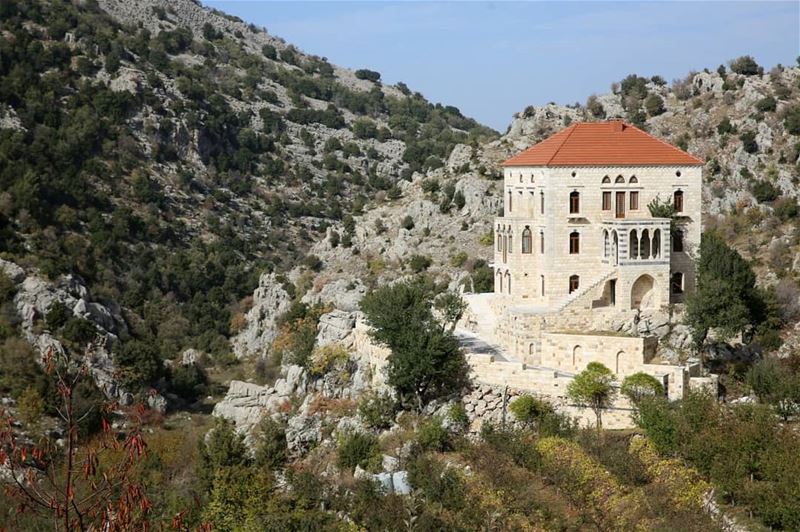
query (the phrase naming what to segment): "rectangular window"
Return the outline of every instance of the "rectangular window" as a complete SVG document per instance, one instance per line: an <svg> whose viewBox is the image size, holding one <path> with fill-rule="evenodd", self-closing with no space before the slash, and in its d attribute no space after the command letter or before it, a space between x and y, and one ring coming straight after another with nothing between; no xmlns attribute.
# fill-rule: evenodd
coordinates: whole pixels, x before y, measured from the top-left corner
<svg viewBox="0 0 800 532"><path fill-rule="evenodd" d="M616 211L615 218L625 218L625 192L616 192Z"/></svg>
<svg viewBox="0 0 800 532"><path fill-rule="evenodd" d="M544 200L544 194L542 191L540 194L540 213L543 214L544 214L545 207Z"/></svg>
<svg viewBox="0 0 800 532"><path fill-rule="evenodd" d="M569 293L571 293L579 289L579 276L575 275L573 275L569 277Z"/></svg>
<svg viewBox="0 0 800 532"><path fill-rule="evenodd" d="M602 210L607 210L605 211L611 210L611 191L603 191L602 196Z"/></svg>
<svg viewBox="0 0 800 532"><path fill-rule="evenodd" d="M675 211L679 213L683 212L683 201L684 197L683 192L679 190L674 192L673 199L673 203Z"/></svg>
<svg viewBox="0 0 800 532"><path fill-rule="evenodd" d="M545 279L544 275L541 275L540 277L541 291L541 296L544 297L545 293Z"/></svg>
<svg viewBox="0 0 800 532"><path fill-rule="evenodd" d="M629 194L629 209L632 210L638 210L639 208L639 192L637 191L631 191Z"/></svg>

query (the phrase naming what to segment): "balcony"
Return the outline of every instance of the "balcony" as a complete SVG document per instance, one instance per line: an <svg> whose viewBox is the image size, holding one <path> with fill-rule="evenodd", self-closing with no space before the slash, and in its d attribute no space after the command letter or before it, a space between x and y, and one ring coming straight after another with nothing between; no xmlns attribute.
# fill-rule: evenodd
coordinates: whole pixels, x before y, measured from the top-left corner
<svg viewBox="0 0 800 532"><path fill-rule="evenodd" d="M646 219L626 219L608 220L602 222L603 232L603 263L617 266L651 264L668 264L670 260L670 218L648 218Z"/></svg>

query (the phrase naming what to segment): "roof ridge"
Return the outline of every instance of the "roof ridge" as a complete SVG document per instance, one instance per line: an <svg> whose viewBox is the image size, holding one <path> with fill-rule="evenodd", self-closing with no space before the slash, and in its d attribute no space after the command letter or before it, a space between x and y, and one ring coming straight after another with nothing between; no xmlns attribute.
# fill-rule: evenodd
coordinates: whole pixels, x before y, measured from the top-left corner
<svg viewBox="0 0 800 532"><path fill-rule="evenodd" d="M564 136L564 138L558 147L547 161L546 165L549 165L555 158L574 132L575 132L579 124L577 123L572 125L568 128L569 132Z"/></svg>
<svg viewBox="0 0 800 532"><path fill-rule="evenodd" d="M633 128L640 132L646 136L668 147L673 150L686 155L696 160L700 164L704 164L704 161L688 152L677 147L643 130L623 120L623 124Z"/></svg>

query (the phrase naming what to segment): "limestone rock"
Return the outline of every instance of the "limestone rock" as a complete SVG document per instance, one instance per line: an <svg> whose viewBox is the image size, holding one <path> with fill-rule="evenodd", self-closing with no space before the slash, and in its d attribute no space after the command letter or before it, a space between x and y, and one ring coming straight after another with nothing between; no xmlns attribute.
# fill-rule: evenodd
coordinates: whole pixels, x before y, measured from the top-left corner
<svg viewBox="0 0 800 532"><path fill-rule="evenodd" d="M314 304L319 303L331 305L338 309L349 312L357 311L361 300L366 293L366 288L360 279L349 280L347 279L339 279L325 284L320 291L307 293L302 300L305 304Z"/></svg>
<svg viewBox="0 0 800 532"><path fill-rule="evenodd" d="M239 358L254 355L263 355L270 346L277 334L276 320L280 315L288 310L291 304L291 297L283 287L274 273L267 273L260 276L259 285L253 293L253 306L246 315L247 326L231 340L235 355Z"/></svg>
<svg viewBox="0 0 800 532"><path fill-rule="evenodd" d="M316 416L294 416L289 419L286 430L286 435L287 443L290 454L297 456L305 454L318 443L322 440L322 426L321 419Z"/></svg>
<svg viewBox="0 0 800 532"><path fill-rule="evenodd" d="M333 344L339 344L349 350L353 345L354 339L352 334L354 329L358 313L339 310L335 310L321 316L318 323L317 346L323 346Z"/></svg>

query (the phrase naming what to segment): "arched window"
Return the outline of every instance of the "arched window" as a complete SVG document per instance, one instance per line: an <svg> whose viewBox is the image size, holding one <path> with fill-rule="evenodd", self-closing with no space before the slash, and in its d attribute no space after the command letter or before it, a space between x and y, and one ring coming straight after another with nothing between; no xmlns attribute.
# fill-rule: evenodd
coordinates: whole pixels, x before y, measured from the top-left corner
<svg viewBox="0 0 800 532"><path fill-rule="evenodd" d="M513 196L512 191L509 191L508 194L508 211L511 212L513 207L512 208L513 202Z"/></svg>
<svg viewBox="0 0 800 532"><path fill-rule="evenodd" d="M615 180L616 185L617 184L621 183L625 183L625 180L623 176L622 175L618 175Z"/></svg>
<svg viewBox="0 0 800 532"><path fill-rule="evenodd" d="M519 175L519 183L522 183L523 181L523 176L521 172Z"/></svg>
<svg viewBox="0 0 800 532"><path fill-rule="evenodd" d="M608 230L604 230L603 233L603 258L607 258L609 254L610 240L609 234Z"/></svg>
<svg viewBox="0 0 800 532"><path fill-rule="evenodd" d="M543 214L544 214L545 210L545 206L544 191L540 192L540 213Z"/></svg>
<svg viewBox="0 0 800 532"><path fill-rule="evenodd" d="M578 214L580 211L580 194L576 191L572 191L569 196L569 214Z"/></svg>
<svg viewBox="0 0 800 532"><path fill-rule="evenodd" d="M522 233L522 254L530 254L532 251L532 234L530 228L526 226Z"/></svg>
<svg viewBox="0 0 800 532"><path fill-rule="evenodd" d="M498 271L499 285L499 287L498 292L501 293L503 292L503 273Z"/></svg>
<svg viewBox="0 0 800 532"><path fill-rule="evenodd" d="M631 230L629 236L629 254L631 259L637 259L639 255L638 250L639 246L638 245L638 236L636 230Z"/></svg>
<svg viewBox="0 0 800 532"><path fill-rule="evenodd" d="M640 241L640 259L650 259L650 239L649 232L647 229L643 229Z"/></svg>
<svg viewBox="0 0 800 532"><path fill-rule="evenodd" d="M578 231L572 231L569 236L569 250L570 254L579 254L580 250L580 235Z"/></svg>
<svg viewBox="0 0 800 532"><path fill-rule="evenodd" d="M540 254L544 254L545 252L545 242L544 235L543 231L540 231Z"/></svg>
<svg viewBox="0 0 800 532"><path fill-rule="evenodd" d="M540 282L541 296L544 297L545 295L545 277L544 275L540 275Z"/></svg>
<svg viewBox="0 0 800 532"><path fill-rule="evenodd" d="M513 253L513 235L509 235L508 238L508 253Z"/></svg>
<svg viewBox="0 0 800 532"><path fill-rule="evenodd" d="M602 184L610 184L610 178L607 174L606 176L604 176L602 180Z"/></svg>
<svg viewBox="0 0 800 532"><path fill-rule="evenodd" d="M684 202L684 193L680 190L676 190L673 195L673 204L675 211L679 213L683 212Z"/></svg>
<svg viewBox="0 0 800 532"><path fill-rule="evenodd" d="M580 279L578 275L571 275L569 278L569 293L571 293L579 289Z"/></svg>
<svg viewBox="0 0 800 532"><path fill-rule="evenodd" d="M624 351L619 351L616 356L615 373L615 374L619 374L620 370L620 359L624 357L625 355Z"/></svg>
<svg viewBox="0 0 800 532"><path fill-rule="evenodd" d="M629 179L629 183L638 183L638 180L636 176L634 175Z"/></svg>
<svg viewBox="0 0 800 532"><path fill-rule="evenodd" d="M511 294L511 277L510 272L506 272L506 281L507 293L510 294Z"/></svg>
<svg viewBox="0 0 800 532"><path fill-rule="evenodd" d="M684 237L682 229L676 229L672 234L672 252L684 252Z"/></svg>
<svg viewBox="0 0 800 532"><path fill-rule="evenodd" d="M652 250L652 256L654 259L660 256L661 237L661 233L659 229L654 230L651 244Z"/></svg>
<svg viewBox="0 0 800 532"><path fill-rule="evenodd" d="M497 244L497 251L500 252L502 251L502 236L499 231L499 228L498 231L496 238Z"/></svg>
<svg viewBox="0 0 800 532"><path fill-rule="evenodd" d="M573 347L572 354L572 364L573 368L577 368L577 363L581 360L582 350L581 346L577 345Z"/></svg>
<svg viewBox="0 0 800 532"><path fill-rule="evenodd" d="M684 277L683 273L679 272L674 272L671 277L671 290L672 294L682 294L684 291Z"/></svg>

